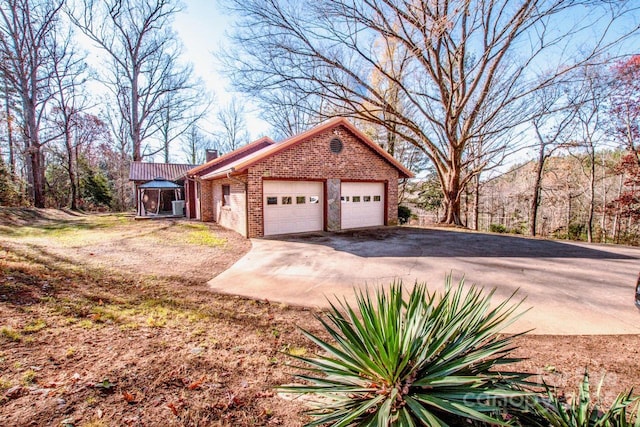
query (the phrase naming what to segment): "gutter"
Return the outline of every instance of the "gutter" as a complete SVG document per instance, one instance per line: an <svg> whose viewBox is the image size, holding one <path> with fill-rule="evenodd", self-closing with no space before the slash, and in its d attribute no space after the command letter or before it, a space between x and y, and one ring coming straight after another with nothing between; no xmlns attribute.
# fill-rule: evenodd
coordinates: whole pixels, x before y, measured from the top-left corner
<svg viewBox="0 0 640 427"><path fill-rule="evenodd" d="M226 176L230 178L229 175L234 172L236 171L235 167L230 167L230 168L219 171L215 173L210 173L205 175L201 177L200 178L204 180L214 179Z"/></svg>

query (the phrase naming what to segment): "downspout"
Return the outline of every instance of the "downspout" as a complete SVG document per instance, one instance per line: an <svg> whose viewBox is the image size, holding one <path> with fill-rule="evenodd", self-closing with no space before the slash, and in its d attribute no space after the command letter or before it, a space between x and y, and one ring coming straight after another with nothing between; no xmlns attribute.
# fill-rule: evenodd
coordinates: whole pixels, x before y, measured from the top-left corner
<svg viewBox="0 0 640 427"><path fill-rule="evenodd" d="M243 184L245 193L245 222L246 238L248 238L249 232L249 220L248 197L248 182L245 182L237 178L231 176L231 173L235 170L232 168L226 173L226 177L230 180Z"/></svg>
<svg viewBox="0 0 640 427"><path fill-rule="evenodd" d="M194 211L196 208L195 198L197 197L197 189L196 184L198 183L199 179L199 178L190 177L189 175L185 175L186 180L194 183L193 191L194 203ZM189 196L185 190L185 203L188 207L190 201L189 200ZM192 213L190 208L188 208L189 212L190 215L194 215L194 217L188 219L193 219L197 218L197 217L193 211Z"/></svg>

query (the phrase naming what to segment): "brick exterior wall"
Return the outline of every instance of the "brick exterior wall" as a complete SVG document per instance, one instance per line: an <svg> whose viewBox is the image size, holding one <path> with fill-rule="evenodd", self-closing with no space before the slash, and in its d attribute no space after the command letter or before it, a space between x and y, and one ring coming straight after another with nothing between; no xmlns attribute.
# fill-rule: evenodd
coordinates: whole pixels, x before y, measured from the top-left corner
<svg viewBox="0 0 640 427"><path fill-rule="evenodd" d="M247 238L246 202L245 185L237 180L227 179L213 180L213 214L216 222L222 226L234 230ZM230 200L228 205L223 205L223 196L222 185L230 185Z"/></svg>
<svg viewBox="0 0 640 427"><path fill-rule="evenodd" d="M200 181L200 198L201 220L207 222L214 221L215 217L214 211L213 196L213 181Z"/></svg>
<svg viewBox="0 0 640 427"><path fill-rule="evenodd" d="M398 170L379 155L373 151L344 126L330 129L260 162L251 167L246 175L248 195L248 237L263 237L263 205L262 182L263 178L274 179L324 180L331 178L343 181L375 181L387 183L386 206L387 225L397 225L398 185ZM339 137L343 144L343 150L337 154L330 152L329 143L334 137Z"/></svg>

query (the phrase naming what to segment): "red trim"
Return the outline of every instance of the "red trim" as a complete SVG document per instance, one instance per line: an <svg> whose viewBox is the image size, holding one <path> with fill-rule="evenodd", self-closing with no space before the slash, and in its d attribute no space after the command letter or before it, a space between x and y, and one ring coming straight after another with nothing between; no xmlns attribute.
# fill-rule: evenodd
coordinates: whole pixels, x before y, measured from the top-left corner
<svg viewBox="0 0 640 427"><path fill-rule="evenodd" d="M255 164L267 158L277 154L310 138L325 131L342 126L352 133L362 142L388 162L399 171L399 178L410 178L414 176L412 172L406 168L397 160L376 144L344 117L339 117L328 121L307 131L294 136L281 142L266 148L252 157L235 165L232 174L240 173L245 171ZM214 176L209 179L214 179Z"/></svg>
<svg viewBox="0 0 640 427"><path fill-rule="evenodd" d="M323 228L322 226L323 231L328 231L328 188L327 181L326 179L323 183Z"/></svg>
<svg viewBox="0 0 640 427"><path fill-rule="evenodd" d="M318 182L322 184L323 190L323 221L322 230L325 231L327 230L327 217L328 213L327 192L327 187L326 180L320 179L287 178L267 177L263 177L260 184L261 193L260 202L262 206L263 217L261 223L262 231L262 235L264 238L265 234L264 230L265 224L264 181L278 181L301 182ZM248 200L247 203L248 206Z"/></svg>
<svg viewBox="0 0 640 427"><path fill-rule="evenodd" d="M352 182L355 183L388 183L388 180L380 180L360 179L349 179L347 180L341 180L341 183L347 182L348 183Z"/></svg>
<svg viewBox="0 0 640 427"><path fill-rule="evenodd" d="M341 184L344 183L374 183L378 184L382 183L384 186L383 193L384 191L384 207L383 205L384 213L384 225L387 226L388 224L388 210L389 204L388 206L389 193L388 189L389 185L389 180L341 180ZM341 195L342 197L342 190Z"/></svg>
<svg viewBox="0 0 640 427"><path fill-rule="evenodd" d="M389 208L388 201L389 199L388 194L388 190L389 182L385 180L384 185L384 197L385 195L384 202L384 225L388 227L388 206Z"/></svg>
<svg viewBox="0 0 640 427"><path fill-rule="evenodd" d="M193 168L187 172L187 176L203 175L209 172L211 168L218 168L251 154L275 143L274 141L267 137L263 137L235 150L225 154L201 165Z"/></svg>
<svg viewBox="0 0 640 427"><path fill-rule="evenodd" d="M291 181L318 182L324 182L327 180L320 178L307 179L303 178L288 178L268 177L264 177L263 176L262 181Z"/></svg>

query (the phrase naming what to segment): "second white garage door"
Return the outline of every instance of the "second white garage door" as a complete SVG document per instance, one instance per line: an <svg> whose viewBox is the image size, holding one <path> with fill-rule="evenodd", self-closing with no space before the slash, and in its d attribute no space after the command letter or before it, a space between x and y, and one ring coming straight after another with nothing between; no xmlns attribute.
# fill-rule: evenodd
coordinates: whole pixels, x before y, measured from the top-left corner
<svg viewBox="0 0 640 427"><path fill-rule="evenodd" d="M341 228L343 229L384 225L384 183L351 182L345 182L341 184Z"/></svg>
<svg viewBox="0 0 640 427"><path fill-rule="evenodd" d="M273 181L269 180L263 182L264 230L264 235L272 235L323 230L323 183L306 181Z"/></svg>

